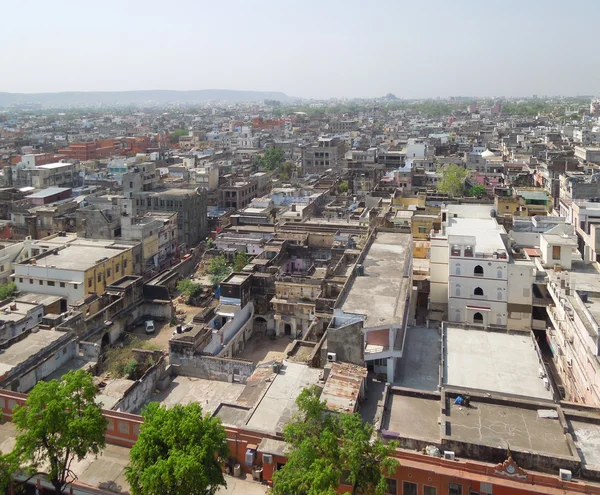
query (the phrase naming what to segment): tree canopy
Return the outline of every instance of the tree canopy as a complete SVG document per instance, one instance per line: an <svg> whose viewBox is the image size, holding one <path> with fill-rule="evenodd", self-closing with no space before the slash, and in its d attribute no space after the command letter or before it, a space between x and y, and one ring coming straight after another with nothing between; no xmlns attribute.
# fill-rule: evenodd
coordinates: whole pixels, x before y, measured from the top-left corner
<svg viewBox="0 0 600 495"><path fill-rule="evenodd" d="M234 272L238 272L242 271L245 266L249 263L249 259L248 255L244 252L237 252L235 256L233 270Z"/></svg>
<svg viewBox="0 0 600 495"><path fill-rule="evenodd" d="M387 484L386 477L392 475L399 462L390 457L395 447L395 443L385 444L380 438L375 438L373 425L363 422L359 414L342 414L330 413L326 407L326 403L319 400L320 388L313 386L303 390L296 401L299 409L298 416L284 427L284 437L291 447L286 464L273 475L273 494L278 495L307 495L336 494L341 479L352 487L352 493L382 495L386 492Z"/></svg>
<svg viewBox="0 0 600 495"><path fill-rule="evenodd" d="M274 172L278 171L281 166L285 161L285 155L283 149L279 147L275 146L266 149L263 156L261 160L263 166L265 170Z"/></svg>
<svg viewBox="0 0 600 495"><path fill-rule="evenodd" d="M220 486L226 486L221 466L229 455L226 433L218 418L203 415L200 405L195 403L167 408L156 403L150 403L142 413L144 421L137 441L130 453L130 465L126 473L126 478L131 487L132 495L214 495Z"/></svg>
<svg viewBox="0 0 600 495"><path fill-rule="evenodd" d="M189 135L189 131L185 129L179 129L172 131L169 135L169 139L171 144L177 144L179 141L180 137Z"/></svg>
<svg viewBox="0 0 600 495"><path fill-rule="evenodd" d="M177 286L177 290L178 290L184 295L185 295L188 300L193 298L199 296L202 290L202 286L200 283L196 283L187 278L185 278L178 282Z"/></svg>
<svg viewBox="0 0 600 495"><path fill-rule="evenodd" d="M487 194L487 190L484 185L479 184L477 184L470 188L466 191L466 195L470 197L477 197L477 198L488 195Z"/></svg>
<svg viewBox="0 0 600 495"><path fill-rule="evenodd" d="M462 195L464 188L464 183L467 176L467 170L460 166L455 164L450 164L443 168L439 169L437 173L441 173L441 178L438 182L437 187L438 191L444 194L450 194L456 196Z"/></svg>
<svg viewBox="0 0 600 495"><path fill-rule="evenodd" d="M13 281L9 283L0 285L0 300L3 300L13 296L17 289L16 285Z"/></svg>
<svg viewBox="0 0 600 495"><path fill-rule="evenodd" d="M17 406L14 411L13 420L17 430L16 442L13 451L6 457L13 471L22 470L26 475L45 474L57 493L62 493L68 483L76 479L71 467L73 461L82 459L89 454L98 454L105 446L105 435L108 422L103 416L100 404L96 402L97 390L89 373L79 370L70 372L63 376L61 381L38 382L30 392L23 406Z"/></svg>
<svg viewBox="0 0 600 495"><path fill-rule="evenodd" d="M208 265L207 271L210 276L210 280L213 285L217 285L231 272L231 268L227 262L227 260L222 254L211 259Z"/></svg>

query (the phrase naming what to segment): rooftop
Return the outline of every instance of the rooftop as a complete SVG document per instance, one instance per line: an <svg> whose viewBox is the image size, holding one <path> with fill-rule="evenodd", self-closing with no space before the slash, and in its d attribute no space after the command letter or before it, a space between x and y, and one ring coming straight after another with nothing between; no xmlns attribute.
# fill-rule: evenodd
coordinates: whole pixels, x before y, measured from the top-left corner
<svg viewBox="0 0 600 495"><path fill-rule="evenodd" d="M490 253L500 250L506 250L505 246L500 235L504 231L493 218L449 218L447 225L447 232L448 236L463 236L476 238L475 245L476 252Z"/></svg>
<svg viewBox="0 0 600 495"><path fill-rule="evenodd" d="M364 276L358 276L354 279L348 292L340 307L344 313L362 314L366 316L365 327L373 327L385 325L401 324L403 319L404 307L407 292L412 259L410 234L404 234L383 232L378 234L369 249L363 262L364 268Z"/></svg>
<svg viewBox="0 0 600 495"><path fill-rule="evenodd" d="M539 375L539 370L542 366L533 337L527 333L512 334L472 328L464 328L447 324L443 332L444 368L443 384L450 387L465 388L550 400L553 398L552 391L547 389Z"/></svg>
<svg viewBox="0 0 600 495"><path fill-rule="evenodd" d="M24 197L26 198L31 199L41 198L45 198L65 192L70 190L70 188L51 187L44 189Z"/></svg>
<svg viewBox="0 0 600 495"><path fill-rule="evenodd" d="M44 350L49 346L67 334L58 331L50 330L38 330L37 332L28 334L26 337L14 343L7 348L0 351L0 375L2 375Z"/></svg>

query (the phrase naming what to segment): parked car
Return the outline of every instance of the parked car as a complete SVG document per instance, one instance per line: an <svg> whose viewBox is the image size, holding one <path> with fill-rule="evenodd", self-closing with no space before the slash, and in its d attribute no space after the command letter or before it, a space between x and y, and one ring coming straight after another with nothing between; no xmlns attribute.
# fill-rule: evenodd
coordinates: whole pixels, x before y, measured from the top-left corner
<svg viewBox="0 0 600 495"><path fill-rule="evenodd" d="M153 320L148 320L146 321L145 322L145 330L147 334L150 334L154 332L155 330L155 328Z"/></svg>

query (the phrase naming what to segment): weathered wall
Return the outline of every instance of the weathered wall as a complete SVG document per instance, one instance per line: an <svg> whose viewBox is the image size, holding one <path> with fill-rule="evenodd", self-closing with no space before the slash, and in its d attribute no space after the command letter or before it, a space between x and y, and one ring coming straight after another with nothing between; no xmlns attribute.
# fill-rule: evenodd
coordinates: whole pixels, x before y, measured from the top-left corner
<svg viewBox="0 0 600 495"><path fill-rule="evenodd" d="M121 412L132 413L138 410L150 398L157 387L157 383L162 379L166 369L166 363L164 358L160 356L158 361L146 371L146 373L131 386L124 394L123 398L113 406L113 410ZM151 356L156 354L152 351L135 350L136 357L143 355ZM157 354L162 354L159 350Z"/></svg>
<svg viewBox="0 0 600 495"><path fill-rule="evenodd" d="M363 321L359 321L344 326L340 328L334 328L330 326L327 331L327 352L333 352L337 354L337 359L340 361L355 364L360 366L364 365L364 350Z"/></svg>
<svg viewBox="0 0 600 495"><path fill-rule="evenodd" d="M246 383L248 378L251 376L255 368L254 362L232 359L219 358L197 354L189 355L170 352L170 363L177 374L181 375L227 382L234 382Z"/></svg>

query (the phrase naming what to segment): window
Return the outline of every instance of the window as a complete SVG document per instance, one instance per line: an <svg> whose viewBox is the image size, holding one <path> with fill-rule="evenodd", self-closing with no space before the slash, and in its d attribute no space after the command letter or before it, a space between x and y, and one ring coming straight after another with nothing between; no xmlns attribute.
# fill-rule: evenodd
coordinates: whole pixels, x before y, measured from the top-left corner
<svg viewBox="0 0 600 495"><path fill-rule="evenodd" d="M65 283L64 282L60 282L60 287L63 288L65 287Z"/></svg>
<svg viewBox="0 0 600 495"><path fill-rule="evenodd" d="M474 276L483 277L484 273L483 267L481 265L477 265L474 269Z"/></svg>
<svg viewBox="0 0 600 495"><path fill-rule="evenodd" d="M482 494L491 495L493 492L493 486L491 483L481 482L480 485L480 493Z"/></svg>
<svg viewBox="0 0 600 495"><path fill-rule="evenodd" d="M100 282L102 281L102 275L100 272L97 276L97 281Z"/></svg>
<svg viewBox="0 0 600 495"><path fill-rule="evenodd" d="M23 278L19 278L19 282L22 283L23 283Z"/></svg>
<svg viewBox="0 0 600 495"><path fill-rule="evenodd" d="M111 276L111 268L107 268L107 271L106 276L109 277Z"/></svg>
<svg viewBox="0 0 600 495"><path fill-rule="evenodd" d="M123 260L123 269L125 270L127 267L127 260Z"/></svg>
<svg viewBox="0 0 600 495"><path fill-rule="evenodd" d="M119 273L120 269L120 265L118 262L115 267L115 272L118 273Z"/></svg>
<svg viewBox="0 0 600 495"><path fill-rule="evenodd" d="M55 286L55 282L53 281L48 281L47 284L49 286Z"/></svg>
<svg viewBox="0 0 600 495"><path fill-rule="evenodd" d="M455 290L455 295L456 297L460 297L461 294L460 285L456 285Z"/></svg>
<svg viewBox="0 0 600 495"><path fill-rule="evenodd" d="M74 290L77 290L78 288L78 284L74 284Z"/></svg>
<svg viewBox="0 0 600 495"><path fill-rule="evenodd" d="M473 323L478 324L483 324L483 315L479 312L478 312L474 314L473 319Z"/></svg>
<svg viewBox="0 0 600 495"><path fill-rule="evenodd" d="M4 265L0 265L0 272L3 272L5 268L5 267Z"/></svg>
<svg viewBox="0 0 600 495"><path fill-rule="evenodd" d="M88 287L91 288L93 284L93 280L91 277L88 281Z"/></svg>
<svg viewBox="0 0 600 495"><path fill-rule="evenodd" d="M29 279L29 283L32 284L33 284L33 279Z"/></svg>
<svg viewBox="0 0 600 495"><path fill-rule="evenodd" d="M451 495L462 495L462 486L454 483L449 483L448 488L448 494Z"/></svg>
<svg viewBox="0 0 600 495"><path fill-rule="evenodd" d="M560 260L561 258L561 246L553 246L552 249L552 259L555 260Z"/></svg>
<svg viewBox="0 0 600 495"><path fill-rule="evenodd" d="M43 285L43 280L39 280L39 285Z"/></svg>
<svg viewBox="0 0 600 495"><path fill-rule="evenodd" d="M476 287L474 290L474 295L479 296L483 296L484 294L483 289L480 287Z"/></svg>
<svg viewBox="0 0 600 495"><path fill-rule="evenodd" d="M388 478L386 478L387 485L386 494L391 494L396 495L397 493L397 480Z"/></svg>
<svg viewBox="0 0 600 495"><path fill-rule="evenodd" d="M437 495L437 489L436 487L428 486L424 486L423 489L423 495Z"/></svg>
<svg viewBox="0 0 600 495"><path fill-rule="evenodd" d="M415 483L403 481L403 495L417 495L418 485Z"/></svg>

